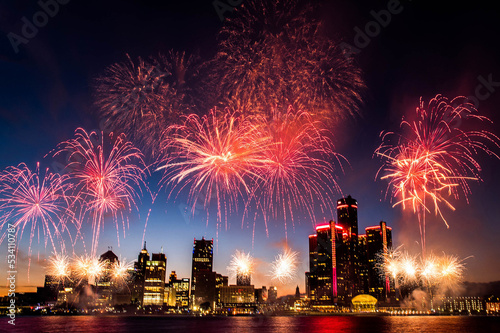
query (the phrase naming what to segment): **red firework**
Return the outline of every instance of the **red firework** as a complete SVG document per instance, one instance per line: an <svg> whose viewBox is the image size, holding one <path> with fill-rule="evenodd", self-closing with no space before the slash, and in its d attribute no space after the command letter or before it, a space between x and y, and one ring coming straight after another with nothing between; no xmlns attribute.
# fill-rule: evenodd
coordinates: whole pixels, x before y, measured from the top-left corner
<svg viewBox="0 0 500 333"><path fill-rule="evenodd" d="M203 203L206 209L212 198L216 198L218 224L227 220L227 214L237 208L238 198L251 192L252 180L257 175L255 170L263 163L258 154L263 148L266 142L266 137L258 137L256 127L250 122L229 112L223 117L218 117L216 110L212 110L207 116L200 117L193 114L187 117L183 125L171 126L167 131L163 145L165 155L157 170L164 170L162 183L181 190L189 186L189 197L192 202L192 208L194 212L196 202L204 195Z"/></svg>
<svg viewBox="0 0 500 333"><path fill-rule="evenodd" d="M375 153L385 159L385 164L380 168L379 173L383 173L381 179L389 179L388 190L397 200L394 206L402 204L404 208L409 201L414 211L418 214L422 245L422 250L425 251L425 213L430 212L433 206L434 213L440 216L447 225L446 221L441 211L440 205L444 204L454 210L448 198L458 199L461 192L467 198L470 191L467 181L472 180L480 180L479 175L481 168L475 157L481 151L493 156L498 157L489 147L499 147L499 138L490 132L483 130L468 129L474 124L473 120L481 122L491 122L488 118L478 115L476 109L462 97L458 97L449 102L444 96L438 95L426 105L422 100L416 110L416 119L412 121L402 121L401 126L404 130L402 134L397 135L397 142L394 146L389 140L396 134L392 133L384 134L382 142ZM468 123L464 128L460 128L462 121L467 119Z"/></svg>
<svg viewBox="0 0 500 333"><path fill-rule="evenodd" d="M334 152L330 139L328 131L324 130L321 123L315 120L307 111L295 111L291 108L284 112L274 108L271 120L260 119L259 131L269 136L269 141L259 153L263 162L262 166L259 170L261 176L256 178L257 184L254 198L262 209L266 223L266 231L268 215L276 219L281 216L285 222L285 232L287 225L287 219L290 218L293 224L294 219L293 212L298 209L307 213L313 223L316 221L315 208L319 206L322 210L332 214L333 203L332 199L340 189L335 180L335 165L337 161L341 167L340 159L346 159Z"/></svg>
<svg viewBox="0 0 500 333"><path fill-rule="evenodd" d="M30 254L32 241L35 236L40 237L40 228L44 238L44 246L49 240L55 252L57 240L63 248L62 234L67 228L67 221L72 218L67 209L69 200L65 193L68 188L67 177L45 170L44 174L40 174L39 164L34 172L23 163L15 167L7 167L0 175L0 228L14 228L21 239L26 227L29 226L30 232L30 239L29 252ZM7 233L3 233L0 243L5 239Z"/></svg>
<svg viewBox="0 0 500 333"><path fill-rule="evenodd" d="M274 105L291 105L308 110L315 115L323 116L326 121L335 121L341 116L355 114L361 103L360 92L365 86L359 69L344 52L338 43L325 37L323 23L315 17L312 5L302 6L298 1L248 0L235 11L235 15L227 20L219 35L219 49L213 64L212 85L216 87L215 91L217 101L247 114L267 114Z"/></svg>
<svg viewBox="0 0 500 333"><path fill-rule="evenodd" d="M125 234L125 220L122 212L130 212L133 208L137 208L135 200L142 194L142 188L147 188L145 183L146 171L142 153L128 141L123 134L115 137L112 132L108 137L109 142L105 141L104 135L93 132L89 134L79 127L76 131L76 138L61 143L55 155L65 151L70 153L68 167L70 176L76 183L74 190L77 203L81 206L82 219L87 213L91 215L93 231L92 250L92 256L95 256L100 232L107 214L111 215L115 222L118 235L118 215L120 215Z"/></svg>

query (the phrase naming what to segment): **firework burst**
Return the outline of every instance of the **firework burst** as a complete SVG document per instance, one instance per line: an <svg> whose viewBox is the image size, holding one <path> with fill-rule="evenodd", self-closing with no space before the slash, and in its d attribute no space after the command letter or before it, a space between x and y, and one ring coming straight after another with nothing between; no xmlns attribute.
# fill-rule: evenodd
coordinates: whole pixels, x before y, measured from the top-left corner
<svg viewBox="0 0 500 333"><path fill-rule="evenodd" d="M65 247L61 237L64 230L68 231L67 222L71 217L68 207L69 198L65 195L68 188L67 177L45 170L44 174L40 174L39 164L34 172L23 163L18 166L6 168L0 175L0 227L13 226L21 239L26 226L30 228L30 239L29 252L30 254L32 241L35 236L40 237L40 228L43 235L45 247L49 241L56 252L56 242L60 242L61 247ZM7 234L3 233L0 244Z"/></svg>
<svg viewBox="0 0 500 333"><path fill-rule="evenodd" d="M254 198L262 209L267 230L267 223L268 215L274 218L283 217L286 231L288 218L294 221L293 211L298 208L307 213L312 222L316 221L314 208L320 206L322 210L332 214L333 203L331 198L335 197L335 193L340 191L334 177L335 171L334 166L336 161L341 165L340 160L342 156L335 153L327 132L321 129L321 124L313 119L309 113L288 108L285 113L274 108L272 120L267 121L261 117L259 129L262 133L261 137L269 134L269 142L259 154L263 163L259 171L262 175L256 179L257 183Z"/></svg>
<svg viewBox="0 0 500 333"><path fill-rule="evenodd" d="M419 286L427 288L431 291L436 290L441 293L454 290L462 282L463 274L465 270L464 261L455 256L443 254L442 256L431 254L425 257L413 256L406 252L397 249L393 251L390 251L389 255L380 257L380 262L379 266L381 277L390 276L395 283L397 289L401 286L411 287Z"/></svg>
<svg viewBox="0 0 500 333"><path fill-rule="evenodd" d="M68 279L70 278L71 272L71 268L68 256L61 254L56 253L49 259L49 263L48 272L53 278L60 283L64 283Z"/></svg>
<svg viewBox="0 0 500 333"><path fill-rule="evenodd" d="M411 204L413 211L417 213L421 235L422 249L425 253L425 213L433 211L449 226L440 208L444 205L455 210L448 198L458 199L461 192L467 198L470 191L467 181L472 180L480 180L479 174L481 170L479 163L474 159L478 152L484 152L492 156L499 157L488 147L492 146L499 147L499 138L486 130L473 130L467 129L473 121L490 122L488 118L478 115L476 109L462 97L458 97L450 102L443 96L437 95L426 106L422 100L416 111L416 119L412 121L402 120L403 134L387 133L383 135L382 143L374 153L385 159L385 163L379 170L377 176L382 173L381 179L387 179L389 183L387 191L391 193L391 197L397 198L394 206L401 204L405 208L407 204ZM460 128L461 122L468 120L467 128ZM396 144L391 144L391 138L397 137Z"/></svg>
<svg viewBox="0 0 500 333"><path fill-rule="evenodd" d="M127 263L125 259L121 261L116 261L112 263L111 272L111 280L114 285L118 288L125 286L128 282L131 275L131 273L130 273L133 268L133 262L128 262Z"/></svg>
<svg viewBox="0 0 500 333"><path fill-rule="evenodd" d="M234 17L228 18L219 36L219 51L214 61L213 83L218 94L217 100L247 114L265 113L276 104L290 104L310 110L316 114L329 115L328 120L335 120L338 115L351 114L357 110L361 100L359 92L365 87L359 70L338 45L325 37L321 22L315 18L311 7L299 5L297 1L263 1L249 0L237 9Z"/></svg>
<svg viewBox="0 0 500 333"><path fill-rule="evenodd" d="M250 254L243 251L236 250L235 254L231 258L230 264L227 268L231 276L231 277L238 278L238 276L249 277L254 271L254 258Z"/></svg>
<svg viewBox="0 0 500 333"><path fill-rule="evenodd" d="M96 257L86 256L74 257L72 268L72 272L77 280L81 283L83 282L92 285L97 283L103 274L105 269L105 262L100 260Z"/></svg>
<svg viewBox="0 0 500 333"><path fill-rule="evenodd" d="M180 115L188 112L194 107L192 87L197 75L197 71L194 58L182 53L172 51L165 55L160 55L147 61L140 58L135 62L127 55L127 62L113 64L106 69L104 74L95 80L95 97L100 116L105 123L105 127L115 132L122 131L134 142L146 151L155 153L163 131L165 127L180 120Z"/></svg>
<svg viewBox="0 0 500 333"><path fill-rule="evenodd" d="M218 226L223 220L227 223L227 215L237 208L238 199L251 192L251 180L258 175L254 170L263 163L258 154L266 142L265 138L258 138L256 129L254 125L232 113L228 113L222 118L217 117L216 111L212 110L207 116L200 117L193 114L187 117L184 125L171 127L164 142L164 151L168 152L161 161L157 170L164 170L162 184L181 190L188 186L193 213L201 194L206 195L203 204L207 208L212 198L216 198Z"/></svg>
<svg viewBox="0 0 500 333"><path fill-rule="evenodd" d="M95 256L100 232L107 214L113 217L118 232L118 214L120 214L124 234L125 232L125 220L122 212L129 212L137 206L135 201L142 193L142 188L147 188L145 183L146 167L142 158L142 153L129 142L128 142L123 134L116 137L112 133L108 136L110 143L105 143L103 133L99 136L95 131L89 134L82 129L77 129L75 138L62 143L55 155L65 151L70 153L68 169L71 177L76 183L74 190L74 195L81 207L82 218L87 214L91 215L93 233L92 244L92 255Z"/></svg>
<svg viewBox="0 0 500 333"><path fill-rule="evenodd" d="M290 249L286 249L283 253L279 254L271 264L271 275L273 280L277 280L282 283L285 283L292 280L296 277L296 274L298 262L298 252L292 251Z"/></svg>

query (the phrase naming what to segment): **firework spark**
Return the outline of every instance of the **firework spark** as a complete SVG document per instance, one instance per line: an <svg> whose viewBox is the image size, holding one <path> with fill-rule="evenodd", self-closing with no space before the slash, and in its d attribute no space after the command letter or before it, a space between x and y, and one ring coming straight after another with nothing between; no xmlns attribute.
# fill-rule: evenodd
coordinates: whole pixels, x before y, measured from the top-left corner
<svg viewBox="0 0 500 333"><path fill-rule="evenodd" d="M307 213L313 223L316 219L314 209L319 206L332 215L334 204L331 200L340 189L335 180L335 161L342 167L339 159L345 159L340 155L335 153L327 132L321 129L321 124L313 119L308 112L296 111L291 108L284 112L276 108L270 121L258 117L260 123L258 127L262 133L261 137L269 134L269 142L259 154L263 163L258 171L262 174L257 179L256 190L253 198L262 209L267 233L267 226L268 214L275 219L283 216L286 234L288 217L294 223L293 212L299 209Z"/></svg>
<svg viewBox="0 0 500 333"><path fill-rule="evenodd" d="M71 215L67 208L69 200L66 194L68 188L67 177L45 170L44 174L40 174L39 164L34 172L22 163L18 167L7 167L0 175L0 229L11 225L22 238L25 227L29 225L30 233L29 253L31 253L31 244L35 235L40 236L40 229L44 236L45 247L49 239L54 251L56 251L56 241L60 242L61 247L64 247L62 234L67 229L67 220L71 219ZM3 233L0 244L7 234Z"/></svg>
<svg viewBox="0 0 500 333"><path fill-rule="evenodd" d="M71 273L70 264L68 256L61 254L55 253L49 260L49 265L48 269L49 275L53 277L57 281L60 283L64 283L64 281L70 278Z"/></svg>
<svg viewBox="0 0 500 333"><path fill-rule="evenodd" d="M442 256L431 254L425 257L412 256L408 253L397 249L386 256L381 256L380 270L382 276L389 275L396 284L396 289L399 286L421 286L432 290L436 289L440 292L452 291L462 282L465 267L462 260L455 256L443 254Z"/></svg>
<svg viewBox="0 0 500 333"><path fill-rule="evenodd" d="M309 110L315 114L328 115L325 119L334 120L340 115L355 113L361 101L359 91L363 89L364 85L359 68L345 55L341 47L324 36L322 23L314 17L312 7L299 5L297 1L263 1L249 0L237 9L234 17L228 18L219 35L219 50L214 62L213 84L216 86L217 100L247 114L265 113L276 104L289 104Z"/></svg>
<svg viewBox="0 0 500 333"><path fill-rule="evenodd" d="M117 261L113 262L111 269L111 280L114 285L119 288L122 287L127 284L132 273L130 273L133 268L133 262L128 262L127 263L125 259L121 261Z"/></svg>
<svg viewBox="0 0 500 333"><path fill-rule="evenodd" d="M74 196L80 204L82 209L82 216L88 213L91 215L93 233L92 244L92 256L96 256L99 235L104 223L105 215L109 214L113 217L117 230L117 237L119 232L118 216L120 212L124 234L125 232L125 222L122 211L130 211L137 206L135 201L142 193L142 188L147 188L145 183L146 167L142 158L142 153L129 142L128 142L123 134L115 137L112 132L109 136L109 142L105 143L103 133L100 137L95 131L89 134L82 129L77 129L75 138L62 143L55 155L65 151L70 153L68 169L71 177L76 183Z"/></svg>
<svg viewBox="0 0 500 333"><path fill-rule="evenodd" d="M277 280L282 283L285 283L292 280L296 277L298 254L298 252L292 251L290 249L286 249L283 253L279 254L271 264L271 275L273 280Z"/></svg>
<svg viewBox="0 0 500 333"><path fill-rule="evenodd" d="M479 174L481 170L480 164L473 157L479 152L484 152L492 156L499 157L488 147L492 146L499 147L499 138L490 132L483 130L471 130L460 128L461 121L467 120L469 126L474 120L482 122L491 122L488 118L478 115L476 109L462 97L458 97L450 102L444 96L438 95L426 105L422 100L416 111L416 120L412 121L403 120L400 126L404 129L403 134L395 135L398 139L394 145L390 141L395 133L387 133L383 135L382 143L377 149L375 153L384 159L385 163L379 170L378 175L383 172L381 179L387 179L389 183L387 191L391 193L391 197L397 198L394 206L401 204L404 209L409 202L418 215L422 246L422 250L425 254L425 213L433 211L438 216L449 226L441 210L442 205L455 209L449 200L449 196L457 200L461 192L467 198L470 190L467 182L471 180L480 180Z"/></svg>
<svg viewBox="0 0 500 333"><path fill-rule="evenodd" d="M75 278L81 282L85 282L92 285L98 282L104 272L105 266L105 261L100 261L97 257L85 256L76 257L73 261L72 272L75 276Z"/></svg>
<svg viewBox="0 0 500 333"><path fill-rule="evenodd" d="M230 273L232 277L236 278L239 276L251 276L254 270L254 260L250 253L246 253L243 251L236 250L235 254L232 255L230 263L227 269Z"/></svg>
<svg viewBox="0 0 500 333"><path fill-rule="evenodd" d="M127 62L113 64L106 69L104 74L95 80L95 92L96 102L101 118L105 121L105 125L111 132L123 131L133 142L142 147L146 151L155 153L162 133L165 127L180 120L180 115L187 113L194 107L191 87L196 79L197 72L194 58L181 53L171 51L166 55L160 55L147 61L140 58L135 62L127 55Z"/></svg>
<svg viewBox="0 0 500 333"><path fill-rule="evenodd" d="M257 132L254 125L232 113L228 113L222 118L217 117L216 110L212 110L208 115L201 118L193 114L187 117L184 125L171 127L164 143L164 151L169 151L160 162L161 166L156 170L164 170L163 184L182 189L189 186L189 195L194 213L195 206L201 195L205 194L203 205L207 208L211 199L216 197L218 226L223 220L227 223L227 214L237 208L238 199L251 191L251 179L257 175L254 169L263 162L259 158L258 153L265 143L265 138L256 137Z"/></svg>

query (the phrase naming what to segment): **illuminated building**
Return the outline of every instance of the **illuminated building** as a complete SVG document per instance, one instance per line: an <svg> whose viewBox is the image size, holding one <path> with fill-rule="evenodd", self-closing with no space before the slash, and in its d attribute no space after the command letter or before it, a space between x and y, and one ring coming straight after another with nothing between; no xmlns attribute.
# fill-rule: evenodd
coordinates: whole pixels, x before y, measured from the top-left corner
<svg viewBox="0 0 500 333"><path fill-rule="evenodd" d="M381 276L377 266L380 261L380 255L387 255L388 250L392 248L392 229L387 226L386 222L381 221L379 225L365 228L366 236L366 261L368 269L368 280L369 288L368 293L382 302L389 302L391 296L395 296L394 283L390 281L389 276Z"/></svg>
<svg viewBox="0 0 500 333"><path fill-rule="evenodd" d="M360 272L360 289L363 294L369 294L369 281L370 269L368 263L368 252L366 251L367 247L367 235L358 235L359 244Z"/></svg>
<svg viewBox="0 0 500 333"><path fill-rule="evenodd" d="M238 273L236 277L236 281L237 281L236 285L241 286L250 286L251 284L251 276L250 274L246 274Z"/></svg>
<svg viewBox="0 0 500 333"><path fill-rule="evenodd" d="M206 240L203 238L200 240L194 240L192 257L191 296L193 301L193 306L198 306L203 303L212 301L212 293L214 293L215 283L215 276L212 271L213 263L213 240Z"/></svg>
<svg viewBox="0 0 500 333"><path fill-rule="evenodd" d="M380 280L379 273L375 260L380 253L387 252L392 246L392 240L391 229L382 221L379 226L366 228L366 235L358 235L357 204L356 200L349 196L337 201L337 208L338 222L331 221L327 223L316 226L316 234L309 235L309 272L306 272L306 292L312 306L329 306L333 305L350 306L352 298L358 295L369 294L384 302L390 301L389 297L394 295L394 288L388 279Z"/></svg>
<svg viewBox="0 0 500 333"><path fill-rule="evenodd" d="M145 280L147 262L149 259L149 254L146 248L146 242L144 242L144 247L140 252L138 256L138 260L134 264L134 271L132 279L132 301L138 304L143 305L144 282Z"/></svg>
<svg viewBox="0 0 500 333"><path fill-rule="evenodd" d="M451 313L467 313L467 314L483 312L486 308L485 300L481 297L472 297L463 296L459 297L442 297L440 306L438 306L438 311L446 312Z"/></svg>
<svg viewBox="0 0 500 333"><path fill-rule="evenodd" d="M261 304L267 302L268 296L268 292L266 286L262 286L262 288L259 288L255 289L255 302L259 304Z"/></svg>
<svg viewBox="0 0 500 333"><path fill-rule="evenodd" d="M233 315L240 314L252 314L256 312L256 305L255 290L253 285L247 286L229 285L231 286L223 286L219 288L220 294L220 310L224 313Z"/></svg>
<svg viewBox="0 0 500 333"><path fill-rule="evenodd" d="M272 303L277 301L277 287L274 286L270 286L268 290L268 302Z"/></svg>
<svg viewBox="0 0 500 333"><path fill-rule="evenodd" d="M345 304L350 303L350 299L355 296L362 293L361 283L360 279L361 263L359 255L358 224L357 212L358 202L350 196L337 200L337 225L342 227L342 245L337 248L338 252L336 255L339 268L337 275L343 279L343 285L339 283L338 293L339 299L343 298L342 300Z"/></svg>
<svg viewBox="0 0 500 333"><path fill-rule="evenodd" d="M224 276L220 274L216 274L215 279L216 301L215 299L217 305L221 303L221 295L220 288L226 286L228 286L228 276Z"/></svg>
<svg viewBox="0 0 500 333"><path fill-rule="evenodd" d="M376 310L377 299L374 297L370 295L365 294L361 294L352 298L351 303L352 301L352 305L353 311L358 312L375 312Z"/></svg>
<svg viewBox="0 0 500 333"><path fill-rule="evenodd" d="M57 304L60 305L73 306L79 302L79 293L72 287L66 287L60 290L59 290L57 298Z"/></svg>
<svg viewBox="0 0 500 333"><path fill-rule="evenodd" d="M171 307L175 307L177 304L177 297L175 288L169 284L166 284L164 290L164 305Z"/></svg>
<svg viewBox="0 0 500 333"><path fill-rule="evenodd" d="M333 304L334 294L333 281L334 277L333 268L332 244L331 227L331 223L320 225L316 227L316 260L310 268L311 273L315 274L315 281L310 282L314 287L314 304ZM310 237L310 244L314 244L314 240L313 242Z"/></svg>
<svg viewBox="0 0 500 333"><path fill-rule="evenodd" d="M485 307L488 314L497 313L497 314L500 313L500 298L493 296L491 296L487 298L485 303Z"/></svg>
<svg viewBox="0 0 500 333"><path fill-rule="evenodd" d="M167 260L165 254L161 253L153 253L151 259L146 262L146 271L145 275L144 282L143 305L163 305L164 301L164 293L166 273Z"/></svg>
<svg viewBox="0 0 500 333"><path fill-rule="evenodd" d="M189 306L189 294L190 282L189 278L177 279L173 280L169 280L169 285L175 290L176 294L176 305L178 308L182 308L187 309Z"/></svg>
<svg viewBox="0 0 500 333"><path fill-rule="evenodd" d="M255 303L255 293L254 286L245 286L231 285L229 286L224 286L220 288L221 298L221 305L226 306L233 304L251 303Z"/></svg>

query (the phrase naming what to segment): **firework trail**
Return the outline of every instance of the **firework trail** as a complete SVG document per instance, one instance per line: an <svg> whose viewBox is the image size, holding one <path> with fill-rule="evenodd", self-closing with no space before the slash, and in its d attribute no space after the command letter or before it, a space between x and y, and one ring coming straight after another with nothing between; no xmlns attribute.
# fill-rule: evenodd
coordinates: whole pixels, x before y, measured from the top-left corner
<svg viewBox="0 0 500 333"><path fill-rule="evenodd" d="M340 189L335 180L335 160L342 167L339 159L345 159L340 155L335 153L328 135L328 131L322 130L319 122L314 120L308 112L300 111L295 111L291 108L284 112L276 108L270 121L262 117L258 118L258 129L263 133L259 137L269 136L269 141L259 153L263 157L259 158L263 163L259 169L260 177L255 178L256 182L255 191L252 197L262 209L267 233L267 225L268 215L273 218L283 217L285 225L285 234L287 230L287 220L290 219L294 224L294 217L293 212L299 209L307 213L312 223L316 221L314 209L319 206L324 211L333 214L334 201L331 200Z"/></svg>
<svg viewBox="0 0 500 333"><path fill-rule="evenodd" d="M314 17L311 7L300 6L297 1L264 1L248 0L236 10L234 17L228 18L219 35L219 51L213 62L214 71L212 79L217 101L248 114L265 114L273 105L280 104L293 105L327 117L331 121L337 119L337 116L356 113L361 101L360 91L365 87L359 69L345 55L341 47L324 36L322 23Z"/></svg>
<svg viewBox="0 0 500 333"><path fill-rule="evenodd" d="M254 260L250 253L246 253L242 251L236 250L235 254L232 255L230 263L227 269L232 277L236 278L239 276L250 276L254 271Z"/></svg>
<svg viewBox="0 0 500 333"><path fill-rule="evenodd" d="M130 212L133 208L137 209L135 200L141 196L143 187L147 189L145 181L146 175L146 169L141 151L128 142L123 134L115 137L112 132L108 137L109 141L104 142L104 135L93 132L89 134L80 128L76 130L76 137L60 144L56 155L64 151L70 152L68 168L70 177L76 184L74 189L76 201L81 207L80 225L84 217L89 213L92 223L93 234L91 255L95 256L97 250L99 235L103 226L106 215L112 216L117 229L117 236L119 242L119 231L118 216L122 222L123 231L125 235L125 223L124 212Z"/></svg>
<svg viewBox="0 0 500 333"><path fill-rule="evenodd" d="M449 102L444 96L438 95L426 105L422 100L416 110L416 119L412 121L403 120L401 124L403 134L385 133L382 138L382 144L376 149L375 154L383 157L385 164L378 170L377 177L382 174L380 178L389 180L387 191L393 198L397 198L394 206L401 204L405 209L407 204L411 204L412 209L418 216L421 239L422 250L425 256L425 213L433 211L438 216L448 225L441 211L442 204L454 210L448 198L458 199L461 193L466 197L471 193L467 181L472 180L480 180L479 174L482 169L474 157L481 151L493 156L499 157L488 147L492 146L499 147L499 138L490 132L483 130L470 130L474 120L481 122L491 122L488 118L478 115L476 109L462 97L458 97ZM467 128L458 128L463 120L468 120ZM395 144L391 142L395 135L397 139Z"/></svg>
<svg viewBox="0 0 500 333"><path fill-rule="evenodd" d="M214 109L208 115L201 117L194 114L187 117L183 125L170 127L163 145L163 151L167 152L159 162L158 170L165 170L161 183L172 187L169 197L174 189L179 189L179 193L185 188L189 188L189 197L192 203L192 213L201 194L206 194L203 203L206 209L212 198L216 198L218 227L224 220L227 229L227 215L237 208L238 199L250 193L253 178L257 177L255 170L263 163L258 154L266 144L266 138L259 138L257 129L252 123L238 116L234 113L228 113L223 117L218 117Z"/></svg>
<svg viewBox="0 0 500 333"><path fill-rule="evenodd" d="M271 265L271 275L273 280L277 280L282 283L285 283L294 279L296 276L298 261L298 252L287 249L282 253L278 254Z"/></svg>
<svg viewBox="0 0 500 333"><path fill-rule="evenodd" d="M44 174L40 173L38 163L35 171L30 170L25 164L21 164L16 167L9 167L0 173L0 229L12 225L21 239L27 225L30 233L29 252L30 256L32 242L35 235L40 239L40 231L43 233L45 247L49 241L56 252L56 241L64 249L64 242L61 237L65 230L69 233L67 225L68 220L72 220L72 215L68 210L69 199L66 193L68 186L67 177L49 172L47 168ZM0 240L0 244L4 239L7 233L5 231Z"/></svg>
<svg viewBox="0 0 500 333"><path fill-rule="evenodd" d="M71 271L70 263L69 261L69 257L63 254L55 253L49 260L48 272L54 279L60 283L64 283L65 281L70 279Z"/></svg>

